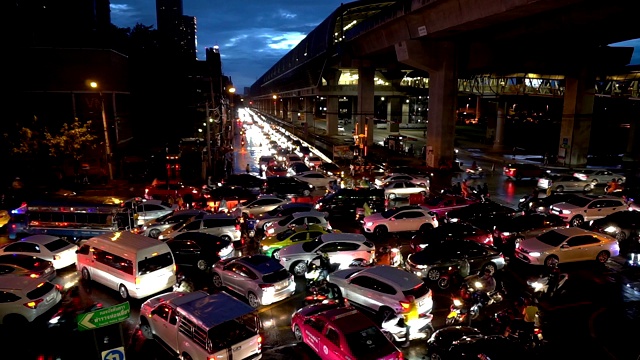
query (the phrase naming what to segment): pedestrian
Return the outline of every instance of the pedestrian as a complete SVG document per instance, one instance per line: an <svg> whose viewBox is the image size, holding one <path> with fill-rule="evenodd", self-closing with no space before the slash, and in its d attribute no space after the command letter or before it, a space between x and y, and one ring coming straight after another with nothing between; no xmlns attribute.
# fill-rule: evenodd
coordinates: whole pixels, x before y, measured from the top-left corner
<svg viewBox="0 0 640 360"><path fill-rule="evenodd" d="M249 174L250 174L250 164L247 163L246 168L246 173Z"/></svg>
<svg viewBox="0 0 640 360"><path fill-rule="evenodd" d="M410 157L414 157L414 145L412 144L410 144L408 151L408 153Z"/></svg>
<svg viewBox="0 0 640 360"><path fill-rule="evenodd" d="M178 204L178 209L184 209L184 200L182 196L178 194L176 200L177 206Z"/></svg>
<svg viewBox="0 0 640 360"><path fill-rule="evenodd" d="M350 164L350 173L351 177L354 177L355 175L355 166L352 164Z"/></svg>
<svg viewBox="0 0 640 360"><path fill-rule="evenodd" d="M467 180L463 180L461 186L461 193L464 198L468 198L469 194L469 190L467 182Z"/></svg>
<svg viewBox="0 0 640 360"><path fill-rule="evenodd" d="M543 164L546 165L548 165L549 161L549 156L548 152L545 152L543 160Z"/></svg>

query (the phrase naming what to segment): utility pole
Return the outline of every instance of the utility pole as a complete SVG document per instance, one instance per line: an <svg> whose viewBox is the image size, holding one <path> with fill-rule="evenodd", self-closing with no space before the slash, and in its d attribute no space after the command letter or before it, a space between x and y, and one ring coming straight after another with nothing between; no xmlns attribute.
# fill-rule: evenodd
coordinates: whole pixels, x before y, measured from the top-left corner
<svg viewBox="0 0 640 360"><path fill-rule="evenodd" d="M211 124L209 110L209 104L207 100L205 103L206 110L205 111L206 133L207 148L208 164L208 168L210 172L212 168L212 158L211 137Z"/></svg>

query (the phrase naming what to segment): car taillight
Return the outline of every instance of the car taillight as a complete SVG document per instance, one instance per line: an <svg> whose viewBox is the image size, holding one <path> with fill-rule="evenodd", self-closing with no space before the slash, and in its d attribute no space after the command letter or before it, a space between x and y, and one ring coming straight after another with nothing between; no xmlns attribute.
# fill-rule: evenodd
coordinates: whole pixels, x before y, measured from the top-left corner
<svg viewBox="0 0 640 360"><path fill-rule="evenodd" d="M53 260L60 260L61 259L60 255L54 255L53 258Z"/></svg>
<svg viewBox="0 0 640 360"><path fill-rule="evenodd" d="M136 277L135 280L135 284L138 285L140 284L140 278Z"/></svg>
<svg viewBox="0 0 640 360"><path fill-rule="evenodd" d="M147 188L145 188L145 193L146 195L149 191L149 189Z"/></svg>
<svg viewBox="0 0 640 360"><path fill-rule="evenodd" d="M397 360L404 360L404 356L402 352L399 352L398 355Z"/></svg>
<svg viewBox="0 0 640 360"><path fill-rule="evenodd" d="M62 285L58 284L54 284L54 285L58 291L62 291L64 289Z"/></svg>
<svg viewBox="0 0 640 360"><path fill-rule="evenodd" d="M403 312L409 311L410 307L411 307L411 303L409 302L403 301L398 302L400 303L401 307Z"/></svg>
<svg viewBox="0 0 640 360"><path fill-rule="evenodd" d="M39 274L33 273L29 275L31 279L32 278L36 279L34 278L39 278L40 276Z"/></svg>
<svg viewBox="0 0 640 360"><path fill-rule="evenodd" d="M239 224L236 224L235 227L235 229L239 231L240 229L241 231L241 228Z"/></svg>
<svg viewBox="0 0 640 360"><path fill-rule="evenodd" d="M45 300L41 299L37 299L23 304L25 306L31 309L36 309L39 303L43 302Z"/></svg>
<svg viewBox="0 0 640 360"><path fill-rule="evenodd" d="M485 239L484 243L485 241L485 245L486 244L492 245L493 243L493 238L490 236L489 236Z"/></svg>
<svg viewBox="0 0 640 360"><path fill-rule="evenodd" d="M260 351L262 346L262 342L263 340L261 335L259 335L258 338L258 350Z"/></svg>

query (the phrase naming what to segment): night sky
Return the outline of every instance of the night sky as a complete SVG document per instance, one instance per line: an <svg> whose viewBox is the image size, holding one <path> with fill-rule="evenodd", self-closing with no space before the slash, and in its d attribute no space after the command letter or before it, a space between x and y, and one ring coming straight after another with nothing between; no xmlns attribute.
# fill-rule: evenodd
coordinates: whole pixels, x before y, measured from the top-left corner
<svg viewBox="0 0 640 360"><path fill-rule="evenodd" d="M205 47L219 46L222 59L223 73L231 77L235 86L240 90L251 85L342 3L351 2L346 0L232 0L225 1L204 0L183 0L184 15L195 16L197 23L197 44L198 58L204 61ZM133 27L138 23L156 28L155 0L111 0L111 15L112 23L119 27ZM631 64L640 64L640 38L620 45L636 47Z"/></svg>

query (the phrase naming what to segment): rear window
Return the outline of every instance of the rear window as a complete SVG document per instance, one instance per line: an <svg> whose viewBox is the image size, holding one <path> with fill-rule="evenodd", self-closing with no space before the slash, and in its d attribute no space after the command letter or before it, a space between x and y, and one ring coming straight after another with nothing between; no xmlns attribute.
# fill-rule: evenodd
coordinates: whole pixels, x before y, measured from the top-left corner
<svg viewBox="0 0 640 360"><path fill-rule="evenodd" d="M370 358L372 354L379 355L387 354L391 352L391 344L377 327L373 326L359 331L345 334L345 338L349 348L356 358Z"/></svg>
<svg viewBox="0 0 640 360"><path fill-rule="evenodd" d="M411 289L403 291L404 296L413 296L417 299L418 299L424 296L429 293L430 290L426 284L426 283L422 282L422 283L416 286Z"/></svg>
<svg viewBox="0 0 640 360"><path fill-rule="evenodd" d="M290 273L285 269L283 268L275 272L267 274L262 277L263 282L268 283L274 283L290 278Z"/></svg>
<svg viewBox="0 0 640 360"><path fill-rule="evenodd" d="M173 259L171 253L167 252L153 257L142 260L138 263L138 275L145 275L164 268L173 265Z"/></svg>
<svg viewBox="0 0 640 360"><path fill-rule="evenodd" d="M50 251L55 252L66 247L70 245L70 243L62 239L58 239L53 241L46 244L45 243L45 247Z"/></svg>
<svg viewBox="0 0 640 360"><path fill-rule="evenodd" d="M31 300L36 299L43 297L51 291L54 287L54 285L49 282L44 282L35 289L27 293L27 298Z"/></svg>

